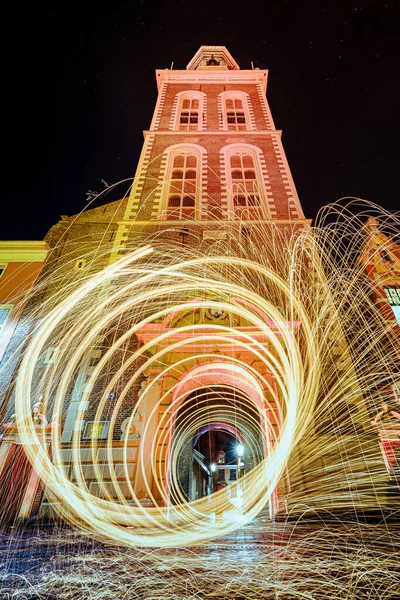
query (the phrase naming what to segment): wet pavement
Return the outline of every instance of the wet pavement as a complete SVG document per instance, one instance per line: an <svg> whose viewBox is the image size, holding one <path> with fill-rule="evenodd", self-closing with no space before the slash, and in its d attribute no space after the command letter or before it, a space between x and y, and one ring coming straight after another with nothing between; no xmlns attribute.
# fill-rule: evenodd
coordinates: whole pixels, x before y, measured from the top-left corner
<svg viewBox="0 0 400 600"><path fill-rule="evenodd" d="M177 549L133 549L108 546L63 526L36 526L29 528L16 528L3 533L0 538L0 600L22 599L103 599L186 600L207 598L292 600L303 598L334 600L400 600L400 522L393 520L369 522L344 521L340 519L287 522L272 522L265 519L258 519L230 535L199 546Z"/></svg>

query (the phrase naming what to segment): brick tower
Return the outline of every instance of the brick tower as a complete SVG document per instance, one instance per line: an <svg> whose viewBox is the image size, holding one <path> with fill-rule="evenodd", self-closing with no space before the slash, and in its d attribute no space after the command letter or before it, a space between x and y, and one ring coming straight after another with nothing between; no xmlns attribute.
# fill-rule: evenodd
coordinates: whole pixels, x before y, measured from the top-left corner
<svg viewBox="0 0 400 600"><path fill-rule="evenodd" d="M144 132L145 139L130 197L116 235L113 257L123 252L129 238L138 230L144 235L149 231L175 224L180 228L195 226L203 239L215 238L219 226L224 223L230 225L234 220L291 222L295 220L305 220L281 141L281 131L276 130L266 98L268 70L241 70L226 48L221 46L202 46L184 70L156 70L158 97L150 129Z"/></svg>

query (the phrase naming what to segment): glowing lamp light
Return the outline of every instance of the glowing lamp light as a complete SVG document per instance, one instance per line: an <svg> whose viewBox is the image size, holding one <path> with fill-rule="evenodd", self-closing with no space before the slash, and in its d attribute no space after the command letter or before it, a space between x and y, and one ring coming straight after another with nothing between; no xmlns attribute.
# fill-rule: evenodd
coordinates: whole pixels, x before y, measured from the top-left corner
<svg viewBox="0 0 400 600"><path fill-rule="evenodd" d="M244 454L244 448L242 444L238 444L238 447L237 445L236 450L238 457L242 457Z"/></svg>
<svg viewBox="0 0 400 600"><path fill-rule="evenodd" d="M214 464L213 462L210 466L211 472L215 472L217 467L216 466L215 462Z"/></svg>

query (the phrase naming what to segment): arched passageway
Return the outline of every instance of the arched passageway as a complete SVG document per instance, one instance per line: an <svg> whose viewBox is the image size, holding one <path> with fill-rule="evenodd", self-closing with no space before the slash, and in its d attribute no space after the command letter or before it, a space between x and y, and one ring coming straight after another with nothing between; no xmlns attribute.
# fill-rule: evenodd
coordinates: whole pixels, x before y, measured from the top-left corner
<svg viewBox="0 0 400 600"><path fill-rule="evenodd" d="M176 465L170 496L173 503L198 499L232 483L240 476L249 471L265 457L265 446L259 409L244 392L233 387L216 385L202 387L191 392L180 406L175 417L171 458L171 464ZM240 452L243 456L238 456L238 448Z"/></svg>

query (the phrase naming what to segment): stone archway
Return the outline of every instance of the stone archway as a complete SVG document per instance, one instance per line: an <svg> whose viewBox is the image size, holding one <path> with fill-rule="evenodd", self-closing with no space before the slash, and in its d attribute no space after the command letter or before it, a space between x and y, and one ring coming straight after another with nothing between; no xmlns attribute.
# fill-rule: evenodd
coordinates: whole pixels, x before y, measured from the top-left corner
<svg viewBox="0 0 400 600"><path fill-rule="evenodd" d="M263 443L263 433L260 416L257 406L242 392L236 388L216 385L200 387L188 394L174 415L174 429L169 457L171 469L170 499L173 504L196 499L205 494L193 493L195 473L204 478L211 476L210 469L212 463L218 463L219 453L230 455L225 470L230 470L231 464L236 467L236 458L235 449L239 442L243 443L245 451L246 471L250 470L262 461L266 455ZM202 438L203 444L196 447ZM225 446L230 439L229 448Z"/></svg>

